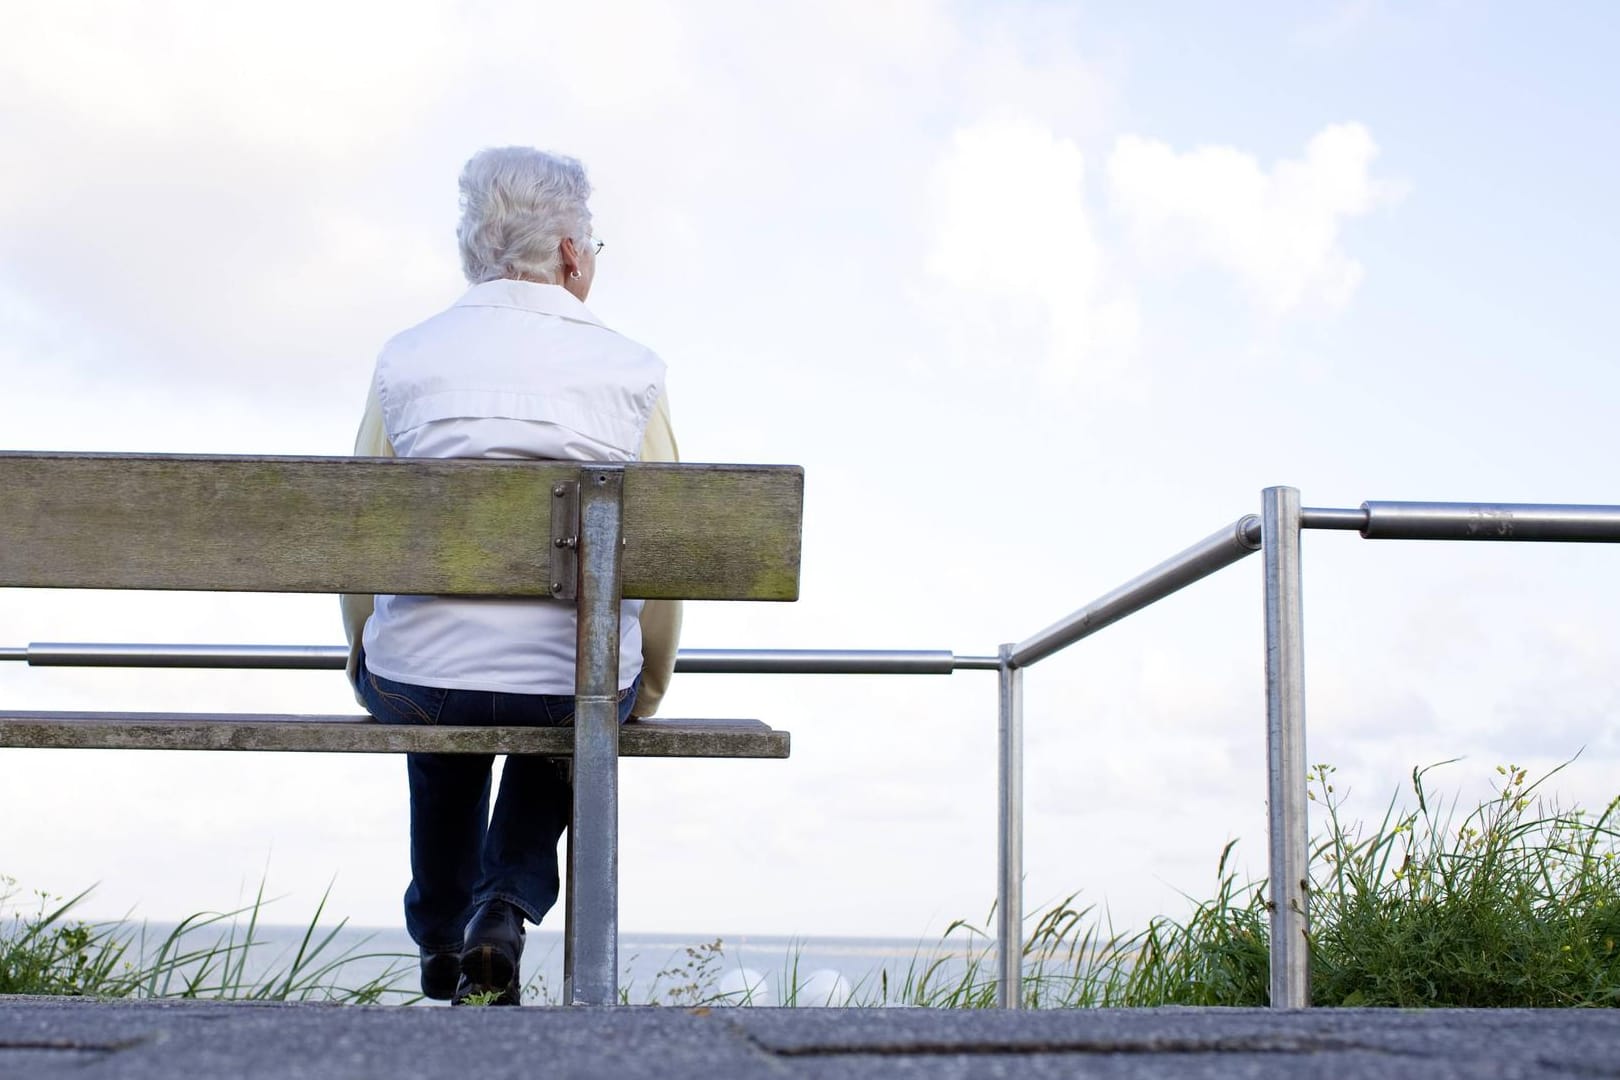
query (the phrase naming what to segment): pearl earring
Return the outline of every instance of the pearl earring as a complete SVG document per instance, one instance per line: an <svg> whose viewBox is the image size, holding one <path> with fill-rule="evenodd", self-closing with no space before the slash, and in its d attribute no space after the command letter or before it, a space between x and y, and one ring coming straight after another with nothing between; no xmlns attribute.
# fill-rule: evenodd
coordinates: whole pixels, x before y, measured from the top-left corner
<svg viewBox="0 0 1620 1080"><path fill-rule="evenodd" d="M577 269L569 272L569 277L572 279L578 279L581 277L581 273Z"/></svg>

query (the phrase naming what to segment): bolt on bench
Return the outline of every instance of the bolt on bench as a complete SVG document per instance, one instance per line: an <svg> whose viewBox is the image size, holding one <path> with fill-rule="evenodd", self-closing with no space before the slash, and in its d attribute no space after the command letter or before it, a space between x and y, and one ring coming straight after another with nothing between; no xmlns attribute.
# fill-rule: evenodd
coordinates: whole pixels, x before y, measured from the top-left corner
<svg viewBox="0 0 1620 1080"><path fill-rule="evenodd" d="M799 467L524 461L0 453L0 587L547 597L578 605L575 726L571 728L449 728L384 726L366 716L0 711L0 747L351 752L529 753L573 757L574 803L568 848L564 1001L608 1005L617 1000L618 756L787 758L791 737L756 720L650 720L618 726L616 712L620 599L795 600L798 594L803 472Z"/></svg>

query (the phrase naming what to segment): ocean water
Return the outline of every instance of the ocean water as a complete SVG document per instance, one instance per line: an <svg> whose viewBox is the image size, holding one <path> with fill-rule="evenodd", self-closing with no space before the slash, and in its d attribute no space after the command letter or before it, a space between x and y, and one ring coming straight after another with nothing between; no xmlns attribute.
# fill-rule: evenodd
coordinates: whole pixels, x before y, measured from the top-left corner
<svg viewBox="0 0 1620 1080"><path fill-rule="evenodd" d="M835 1006L898 1000L906 979L930 969L930 986L949 985L960 979L974 959L972 943L872 938L794 937L758 935L690 935L622 933L619 942L620 986L631 1003ZM349 989L398 973L381 1002L400 1005L419 995L416 948L402 929L348 927L318 928L310 946L333 934L303 970L309 974L342 957L344 962L312 979L320 985ZM258 983L293 966L306 935L307 927L259 924L252 929L252 946L235 954L243 963L243 983ZM559 930L530 928L523 960L526 1003L558 1003L562 993L563 942ZM182 940L187 950L206 950L217 942L246 939L245 923L233 928L217 925L187 931ZM150 963L159 944L174 930L173 925L147 924L143 935L145 960ZM182 969L182 974L195 974L197 964ZM983 977L989 977L990 963L984 962Z"/></svg>

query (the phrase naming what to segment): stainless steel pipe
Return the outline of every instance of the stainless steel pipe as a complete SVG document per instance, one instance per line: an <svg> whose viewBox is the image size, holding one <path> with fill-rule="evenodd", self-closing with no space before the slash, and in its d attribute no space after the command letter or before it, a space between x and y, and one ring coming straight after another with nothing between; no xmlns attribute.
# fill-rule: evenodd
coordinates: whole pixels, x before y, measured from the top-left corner
<svg viewBox="0 0 1620 1080"><path fill-rule="evenodd" d="M0 661L11 660L41 666L312 670L342 670L349 651L341 646L234 645L137 643L35 643L22 647L0 648ZM682 649L678 654L675 670L682 673L773 674L947 674L961 670L997 670L1001 661L995 656L959 656L947 650Z"/></svg>
<svg viewBox="0 0 1620 1080"><path fill-rule="evenodd" d="M869 674L949 674L957 670L997 670L999 658L974 656L959 657L949 651L931 650L804 650L782 649L732 650L714 649L682 649L678 655L675 670L680 673Z"/></svg>
<svg viewBox="0 0 1620 1080"><path fill-rule="evenodd" d="M342 670L347 663L348 649L340 646L170 644L154 643L80 643L34 642L19 650L6 650L20 654L0 658L24 660L31 666L310 670Z"/></svg>
<svg viewBox="0 0 1620 1080"><path fill-rule="evenodd" d="M1301 528L1314 529L1360 531L1365 528L1369 516L1366 509L1311 508L1307 507L1300 510Z"/></svg>
<svg viewBox="0 0 1620 1080"><path fill-rule="evenodd" d="M1368 501L1362 505L1369 518L1361 534L1368 539L1534 541L1579 542L1620 542L1620 506L1537 504L1490 504Z"/></svg>
<svg viewBox="0 0 1620 1080"><path fill-rule="evenodd" d="M1273 1007L1304 1008L1310 1003L1308 898L1309 885L1301 553L1299 492L1287 486L1264 489L1262 520L1264 549L1268 778L1268 812L1270 864L1270 1002Z"/></svg>
<svg viewBox="0 0 1620 1080"><path fill-rule="evenodd" d="M1022 893L1023 863L1023 670L1011 664L1012 644L1001 645L998 687L998 876L997 903L997 1002L1004 1009L1023 1008Z"/></svg>
<svg viewBox="0 0 1620 1080"><path fill-rule="evenodd" d="M1253 534L1259 521L1251 514L1217 532L1015 646L1010 657L1013 667L1026 667L1259 550L1261 540Z"/></svg>

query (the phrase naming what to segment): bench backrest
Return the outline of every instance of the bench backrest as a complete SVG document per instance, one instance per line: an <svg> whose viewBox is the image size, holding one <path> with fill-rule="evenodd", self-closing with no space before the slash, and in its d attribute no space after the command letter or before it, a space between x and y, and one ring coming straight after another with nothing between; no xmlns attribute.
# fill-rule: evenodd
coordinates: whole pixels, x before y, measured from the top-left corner
<svg viewBox="0 0 1620 1080"><path fill-rule="evenodd" d="M0 586L82 588L533 596L574 597L579 483L594 467L578 462L0 453ZM803 472L797 466L622 464L623 560L622 595L629 598L796 600L798 594Z"/></svg>

